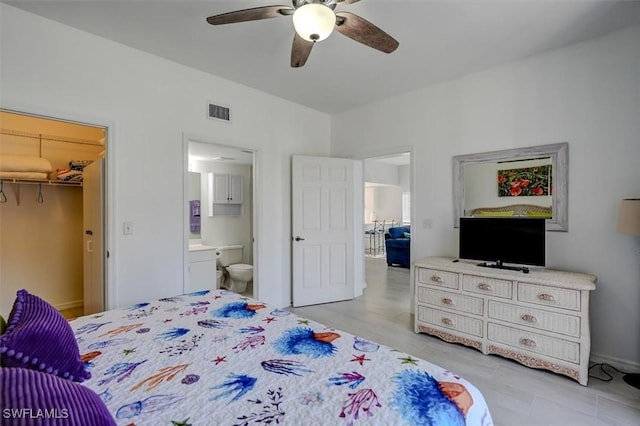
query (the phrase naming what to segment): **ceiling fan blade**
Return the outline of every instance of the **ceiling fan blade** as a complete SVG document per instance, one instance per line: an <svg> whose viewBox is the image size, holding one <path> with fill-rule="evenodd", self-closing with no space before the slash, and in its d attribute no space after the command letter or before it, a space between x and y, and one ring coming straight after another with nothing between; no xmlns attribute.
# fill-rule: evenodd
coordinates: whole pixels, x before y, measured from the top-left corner
<svg viewBox="0 0 640 426"><path fill-rule="evenodd" d="M360 0L336 0L337 3L350 4L358 2Z"/></svg>
<svg viewBox="0 0 640 426"><path fill-rule="evenodd" d="M294 37L292 48L291 57L291 67L295 68L304 66L311 51L315 43L307 41L302 38L296 33Z"/></svg>
<svg viewBox="0 0 640 426"><path fill-rule="evenodd" d="M235 11L207 17L207 22L212 25L218 25L243 22L266 19L279 17L292 14L294 9L289 6L265 6Z"/></svg>
<svg viewBox="0 0 640 426"><path fill-rule="evenodd" d="M382 30L373 24L357 15L347 12L336 12L337 18L336 27L337 31L346 36L365 45L386 53L390 53L397 49L399 42Z"/></svg>

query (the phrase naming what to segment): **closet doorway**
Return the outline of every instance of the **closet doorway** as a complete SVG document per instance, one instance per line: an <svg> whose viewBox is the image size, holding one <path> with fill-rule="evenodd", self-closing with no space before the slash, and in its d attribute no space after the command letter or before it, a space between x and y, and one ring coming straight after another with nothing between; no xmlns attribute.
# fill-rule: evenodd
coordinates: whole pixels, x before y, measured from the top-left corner
<svg viewBox="0 0 640 426"><path fill-rule="evenodd" d="M49 302L67 318L103 311L107 307L106 292L106 171L105 167L106 157L107 128L78 122L0 109L0 314L9 315L17 290L23 288Z"/></svg>

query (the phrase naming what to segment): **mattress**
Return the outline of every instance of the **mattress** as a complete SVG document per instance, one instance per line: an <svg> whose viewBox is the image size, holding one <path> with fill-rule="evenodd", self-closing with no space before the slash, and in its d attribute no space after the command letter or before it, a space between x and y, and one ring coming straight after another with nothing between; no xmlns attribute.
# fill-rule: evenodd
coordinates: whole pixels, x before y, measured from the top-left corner
<svg viewBox="0 0 640 426"><path fill-rule="evenodd" d="M119 425L238 425L261 424L323 425L492 425L492 419L484 398L477 388L456 374L426 361L394 349L324 325L226 290L211 290L166 298L76 319L71 322L83 359L93 376L82 384L94 390L106 404Z"/></svg>

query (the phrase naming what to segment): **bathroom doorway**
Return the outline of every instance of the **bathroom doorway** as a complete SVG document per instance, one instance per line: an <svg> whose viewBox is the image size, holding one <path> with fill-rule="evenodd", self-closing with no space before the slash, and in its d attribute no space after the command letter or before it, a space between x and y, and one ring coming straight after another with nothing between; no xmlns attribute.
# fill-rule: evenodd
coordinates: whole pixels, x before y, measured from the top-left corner
<svg viewBox="0 0 640 426"><path fill-rule="evenodd" d="M226 288L231 286L231 279L228 268L215 267L215 258L220 256L220 247L242 246L241 264L253 266L252 280L248 282L245 289L236 291L250 297L257 297L256 251L254 242L256 209L254 208L255 180L255 151L220 144L192 137L185 137L186 160L185 169L185 263L184 290L188 292L219 287Z"/></svg>

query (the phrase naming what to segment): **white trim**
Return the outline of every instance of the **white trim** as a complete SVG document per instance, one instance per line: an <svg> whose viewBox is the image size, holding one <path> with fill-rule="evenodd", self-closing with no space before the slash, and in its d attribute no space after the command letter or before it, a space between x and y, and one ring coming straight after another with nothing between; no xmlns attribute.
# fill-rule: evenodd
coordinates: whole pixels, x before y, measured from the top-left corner
<svg viewBox="0 0 640 426"><path fill-rule="evenodd" d="M187 134L183 133L182 140L182 155L183 171L182 175L183 185L183 212L182 216L183 234L183 275L182 292L184 293L188 283L189 267L188 254L190 229L186 218L189 216L189 193L188 184L189 180L188 176L189 170L188 144L190 139Z"/></svg>
<svg viewBox="0 0 640 426"><path fill-rule="evenodd" d="M262 296L260 293L262 287L257 284L259 281L259 272L261 269L259 261L259 254L266 248L259 246L262 244L261 229L260 221L261 217L258 213L258 194L262 194L262 179L257 178L261 175L262 151L256 150L252 150L253 154L252 181L252 235L253 263L253 271L254 276L253 283L253 297L259 300L263 300Z"/></svg>
<svg viewBox="0 0 640 426"><path fill-rule="evenodd" d="M618 369L625 372L630 373L640 373L640 362L632 362L632 361L623 359L599 354L591 353L590 357L590 361L592 364L597 363L604 363L609 364Z"/></svg>
<svg viewBox="0 0 640 426"><path fill-rule="evenodd" d="M74 301L64 302L52 305L55 309L59 311L71 309L80 308L84 306L84 301L82 300L78 300Z"/></svg>

